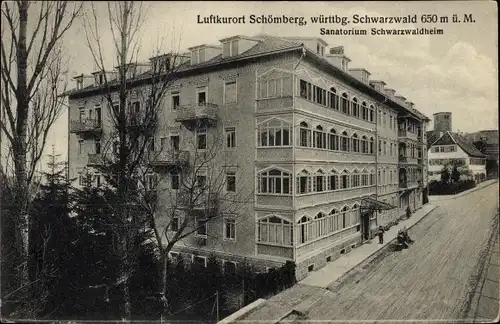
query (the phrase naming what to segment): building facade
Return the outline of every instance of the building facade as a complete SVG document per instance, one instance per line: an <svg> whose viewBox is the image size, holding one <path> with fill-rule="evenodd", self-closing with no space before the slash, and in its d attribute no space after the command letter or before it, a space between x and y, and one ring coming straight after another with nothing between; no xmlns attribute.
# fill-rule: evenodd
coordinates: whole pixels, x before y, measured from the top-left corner
<svg viewBox="0 0 500 324"><path fill-rule="evenodd" d="M183 56L174 82L165 98L161 118L163 123L158 132L153 150L163 152L164 165L177 167L158 167L155 173L166 194L158 197L167 208L182 176L181 160L193 155L193 149L205 151L216 138L223 138L223 147L217 151L214 168L222 170L225 183L224 195L252 196L230 212L213 219L203 228L176 245L171 256L187 258L194 262L205 263L211 253L233 268L245 260L263 269L277 267L289 259L297 263L297 279L303 279L309 271L317 270L368 239L378 225L389 225L404 214L408 205L413 211L422 205L427 179L427 147L425 129L429 120L402 96L395 96L395 90L385 88L385 81L369 80L370 74L366 69L349 69L350 60L344 53L343 47L327 48L329 44L318 38L283 38L261 35L255 37L235 36L221 40L220 46L203 45L190 48L190 53ZM109 109L94 90L101 87L99 78L81 76L76 90L69 94L69 177L76 177L103 152L102 139L109 124ZM200 177L210 177L211 170L203 169Z"/></svg>
<svg viewBox="0 0 500 324"><path fill-rule="evenodd" d="M431 181L439 181L441 178L441 172L445 166L451 171L455 165L461 173L461 179L474 179L477 183L486 179L486 156L481 153L473 144L464 137L459 134L451 132L447 132L442 135L430 145L428 156L429 156L429 176Z"/></svg>

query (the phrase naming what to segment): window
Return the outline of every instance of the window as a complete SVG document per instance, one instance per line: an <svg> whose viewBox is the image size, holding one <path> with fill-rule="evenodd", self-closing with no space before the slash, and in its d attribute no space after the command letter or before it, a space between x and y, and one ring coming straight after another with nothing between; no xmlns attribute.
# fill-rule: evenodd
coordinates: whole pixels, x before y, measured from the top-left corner
<svg viewBox="0 0 500 324"><path fill-rule="evenodd" d="M345 93L343 93L341 99L341 109L342 113L347 114L349 114L349 102L348 95Z"/></svg>
<svg viewBox="0 0 500 324"><path fill-rule="evenodd" d="M78 143L78 154L79 156L83 156L84 154L84 140L79 140Z"/></svg>
<svg viewBox="0 0 500 324"><path fill-rule="evenodd" d="M222 56L225 57L229 57L233 56L238 55L238 40L235 40L231 41L223 43L223 52Z"/></svg>
<svg viewBox="0 0 500 324"><path fill-rule="evenodd" d="M260 178L258 184L259 184L258 191L259 193L282 194L287 195L291 194L291 174L289 173L278 170L272 170L260 173L259 176Z"/></svg>
<svg viewBox="0 0 500 324"><path fill-rule="evenodd" d="M369 149L369 153L372 154L374 153L374 141L373 137L370 137Z"/></svg>
<svg viewBox="0 0 500 324"><path fill-rule="evenodd" d="M349 223L348 221L349 215L348 216L349 211L349 207L347 206L346 206L341 210L342 214L342 227L343 229L347 227L348 227Z"/></svg>
<svg viewBox="0 0 500 324"><path fill-rule="evenodd" d="M77 82L77 90L83 89L83 79L78 79Z"/></svg>
<svg viewBox="0 0 500 324"><path fill-rule="evenodd" d="M313 134L313 138L314 138L313 142L313 146L317 148L326 149L326 133L324 132L322 127L318 125L314 131Z"/></svg>
<svg viewBox="0 0 500 324"><path fill-rule="evenodd" d="M311 219L305 216L304 216L298 221L299 227L299 243L303 244L312 239L312 224Z"/></svg>
<svg viewBox="0 0 500 324"><path fill-rule="evenodd" d="M288 221L280 217L273 215L258 220L257 236L258 242L289 246L293 244L293 239L292 224Z"/></svg>
<svg viewBox="0 0 500 324"><path fill-rule="evenodd" d="M281 76L277 76L273 78L269 79L264 79L259 81L260 91L260 97L261 99L277 97L290 96L292 95L291 81L291 77L288 75L283 75Z"/></svg>
<svg viewBox="0 0 500 324"><path fill-rule="evenodd" d="M340 184L340 189L348 189L349 187L349 175L347 171L345 170L342 172Z"/></svg>
<svg viewBox="0 0 500 324"><path fill-rule="evenodd" d="M311 192L311 177L310 177L308 172L304 170L299 173L299 174L297 178L297 190L298 194L302 194L306 193Z"/></svg>
<svg viewBox="0 0 500 324"><path fill-rule="evenodd" d="M387 143L385 140L383 145L384 151L384 153L382 154L387 155Z"/></svg>
<svg viewBox="0 0 500 324"><path fill-rule="evenodd" d="M352 148L353 152L359 153L360 149L359 141L360 142L357 134L353 134L352 139Z"/></svg>
<svg viewBox="0 0 500 324"><path fill-rule="evenodd" d="M178 151L179 149L180 139L179 135L171 135L170 138L170 146L173 151Z"/></svg>
<svg viewBox="0 0 500 324"><path fill-rule="evenodd" d="M363 136L361 140L361 153L366 154L370 153L369 152L368 141L366 137L367 136Z"/></svg>
<svg viewBox="0 0 500 324"><path fill-rule="evenodd" d="M207 177L204 175L197 175L196 178L196 188L202 192L205 190L207 182Z"/></svg>
<svg viewBox="0 0 500 324"><path fill-rule="evenodd" d="M332 87L331 89L330 87L329 98L330 96L329 104L329 108L336 109L334 110L339 110L339 98L337 94L336 93L336 89Z"/></svg>
<svg viewBox="0 0 500 324"><path fill-rule="evenodd" d="M234 241L236 237L235 228L235 220L233 219L225 218L224 221L224 231L223 236L225 240L230 240Z"/></svg>
<svg viewBox="0 0 500 324"><path fill-rule="evenodd" d="M347 132L344 131L340 137L341 143L341 151L348 152L349 150L349 138Z"/></svg>
<svg viewBox="0 0 500 324"><path fill-rule="evenodd" d="M175 110L180 106L180 92L178 91L174 91L176 92L172 92L171 97L172 95L172 109Z"/></svg>
<svg viewBox="0 0 500 324"><path fill-rule="evenodd" d="M290 124L284 121L277 119L273 119L259 125L258 130L258 145L266 147L267 146L287 146L291 145L292 140L291 139L292 133Z"/></svg>
<svg viewBox="0 0 500 324"><path fill-rule="evenodd" d="M226 191L229 192L236 192L236 176L235 172L229 171L227 171L226 174Z"/></svg>
<svg viewBox="0 0 500 324"><path fill-rule="evenodd" d="M205 61L205 48L200 48L193 50L191 53L191 65L202 63Z"/></svg>
<svg viewBox="0 0 500 324"><path fill-rule="evenodd" d="M237 101L237 86L236 81L231 81L233 82L226 82L224 86L224 103L228 104L229 103L236 103Z"/></svg>
<svg viewBox="0 0 500 324"><path fill-rule="evenodd" d="M362 104L361 112L362 116L361 116L363 120L368 120L369 118L369 113L368 108L366 102L363 101Z"/></svg>
<svg viewBox="0 0 500 324"><path fill-rule="evenodd" d="M173 170L171 171L170 171L171 189L175 190L179 189L180 183L180 178L179 174L177 170Z"/></svg>
<svg viewBox="0 0 500 324"><path fill-rule="evenodd" d="M225 129L226 137L226 148L235 148L236 146L236 132L234 127L230 127L232 128L227 128Z"/></svg>
<svg viewBox="0 0 500 324"><path fill-rule="evenodd" d="M202 106L206 105L207 101L207 87L205 86L203 87L198 87L196 88L196 92L197 104L200 106Z"/></svg>
<svg viewBox="0 0 500 324"><path fill-rule="evenodd" d="M199 266L206 267L206 258L201 256L194 256L193 254L193 264L195 264Z"/></svg>
<svg viewBox="0 0 500 324"><path fill-rule="evenodd" d="M393 117L391 114L390 117L389 128L392 129L393 127Z"/></svg>
<svg viewBox="0 0 500 324"><path fill-rule="evenodd" d="M224 273L227 274L235 274L236 272L236 263L231 261L224 261Z"/></svg>
<svg viewBox="0 0 500 324"><path fill-rule="evenodd" d="M358 117L360 116L359 113L359 107L358 100L355 98L353 98L352 101L352 114L354 117Z"/></svg>
<svg viewBox="0 0 500 324"><path fill-rule="evenodd" d="M93 176L94 184L97 187L99 187L101 183L101 175L97 174Z"/></svg>
<svg viewBox="0 0 500 324"><path fill-rule="evenodd" d="M374 122L374 106L372 105L370 105L369 118L370 122Z"/></svg>
<svg viewBox="0 0 500 324"><path fill-rule="evenodd" d="M380 140L379 139L378 144L379 148L378 146L378 152L381 153L382 153L382 141ZM379 155L381 155L380 153Z"/></svg>
<svg viewBox="0 0 500 324"><path fill-rule="evenodd" d="M84 175L80 173L78 177L79 182L79 186L83 186L81 187L85 186L85 177Z"/></svg>
<svg viewBox="0 0 500 324"><path fill-rule="evenodd" d="M80 122L84 122L85 118L85 110L84 108L80 108L79 111L79 120Z"/></svg>
<svg viewBox="0 0 500 324"><path fill-rule="evenodd" d="M303 80L300 80L300 96L308 100L312 100L312 85L309 83Z"/></svg>
<svg viewBox="0 0 500 324"><path fill-rule="evenodd" d="M331 173L328 178L329 178L328 185L328 190L337 190L338 188L338 180L339 176L338 176L336 171L334 170L332 170Z"/></svg>
<svg viewBox="0 0 500 324"><path fill-rule="evenodd" d="M323 172L324 171L318 170L315 175L314 177L313 186L313 192L322 192L324 191L326 186L325 185L326 178Z"/></svg>
<svg viewBox="0 0 500 324"><path fill-rule="evenodd" d="M138 101L136 101L132 103L132 112L133 114L137 114L140 113L140 102Z"/></svg>
<svg viewBox="0 0 500 324"><path fill-rule="evenodd" d="M328 149L331 150L338 151L339 149L339 137L336 133L335 129L331 128L330 133L328 135Z"/></svg>
<svg viewBox="0 0 500 324"><path fill-rule="evenodd" d="M360 175L359 175L357 170L355 170L351 176L352 186L353 188L361 186L360 185Z"/></svg>
<svg viewBox="0 0 500 324"><path fill-rule="evenodd" d="M197 149L201 150L205 150L207 147L207 139L206 128L200 128L196 130Z"/></svg>
<svg viewBox="0 0 500 324"><path fill-rule="evenodd" d="M300 146L306 147L310 147L311 145L311 131L308 124L304 122L301 122L300 125Z"/></svg>
<svg viewBox="0 0 500 324"><path fill-rule="evenodd" d="M200 236L205 237L207 236L207 223L205 219L196 219L195 223L196 225L196 236Z"/></svg>

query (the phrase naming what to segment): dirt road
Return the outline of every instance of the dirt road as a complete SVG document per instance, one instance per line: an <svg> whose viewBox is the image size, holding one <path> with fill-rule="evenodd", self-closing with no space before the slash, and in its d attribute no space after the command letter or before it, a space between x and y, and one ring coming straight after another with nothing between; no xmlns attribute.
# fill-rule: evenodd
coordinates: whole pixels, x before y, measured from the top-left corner
<svg viewBox="0 0 500 324"><path fill-rule="evenodd" d="M408 249L398 252L389 252L371 264L365 265L348 277L329 287L332 293L326 294L315 303L303 319L312 320L382 320L386 319L399 320L439 320L464 319L471 290L475 287L474 283L482 255L491 233L491 226L498 209L498 185L496 184L460 197L441 201L438 208L411 229L410 235L417 242ZM283 321L299 321L295 315L291 315Z"/></svg>

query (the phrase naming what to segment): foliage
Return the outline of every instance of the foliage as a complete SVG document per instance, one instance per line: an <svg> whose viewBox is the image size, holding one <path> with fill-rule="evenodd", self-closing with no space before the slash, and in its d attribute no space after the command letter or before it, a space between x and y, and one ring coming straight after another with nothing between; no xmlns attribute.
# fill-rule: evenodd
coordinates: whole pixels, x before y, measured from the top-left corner
<svg viewBox="0 0 500 324"><path fill-rule="evenodd" d="M454 165L450 176L453 183L455 183L459 182L461 174L457 168L457 167L458 166Z"/></svg>
<svg viewBox="0 0 500 324"><path fill-rule="evenodd" d="M441 180L441 182L446 183L448 183L450 179L450 173L447 167L444 167L441 171L441 176L440 174Z"/></svg>
<svg viewBox="0 0 500 324"><path fill-rule="evenodd" d="M457 182L447 183L440 181L433 181L429 183L429 195L450 195L457 194L466 190L473 189L476 185L474 180L460 180Z"/></svg>

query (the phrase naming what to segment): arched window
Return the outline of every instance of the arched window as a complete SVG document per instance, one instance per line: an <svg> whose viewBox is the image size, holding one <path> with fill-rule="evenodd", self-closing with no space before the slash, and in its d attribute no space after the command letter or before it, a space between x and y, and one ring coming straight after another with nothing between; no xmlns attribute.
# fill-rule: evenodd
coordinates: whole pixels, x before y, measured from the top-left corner
<svg viewBox="0 0 500 324"><path fill-rule="evenodd" d="M302 194L311 192L311 179L310 174L305 170L303 170L298 174L297 179L297 192L298 194Z"/></svg>
<svg viewBox="0 0 500 324"><path fill-rule="evenodd" d="M347 93L343 93L341 99L340 104L341 102L341 112L349 115L349 101Z"/></svg>
<svg viewBox="0 0 500 324"><path fill-rule="evenodd" d="M369 118L369 113L367 105L365 101L363 101L361 105L362 107L361 106L362 112L361 111L362 115L362 119L364 120L368 120Z"/></svg>
<svg viewBox="0 0 500 324"><path fill-rule="evenodd" d="M321 212L316 215L314 220L315 226L315 232L313 236L314 237L319 237L323 236L327 234L327 219L325 214Z"/></svg>
<svg viewBox="0 0 500 324"><path fill-rule="evenodd" d="M313 139L314 137L313 143L313 147L324 149L326 149L326 134L323 129L319 124L314 131L313 134Z"/></svg>
<svg viewBox="0 0 500 324"><path fill-rule="evenodd" d="M328 136L328 148L329 150L338 151L339 149L339 137L335 130L335 129L332 128Z"/></svg>
<svg viewBox="0 0 500 324"><path fill-rule="evenodd" d="M290 146L292 142L292 129L291 124L281 120L277 119L273 119L259 125L258 130L258 141L259 145L264 147L271 146Z"/></svg>
<svg viewBox="0 0 500 324"><path fill-rule="evenodd" d="M360 150L359 139L357 134L353 134L352 137L352 151L358 153L359 153Z"/></svg>
<svg viewBox="0 0 500 324"><path fill-rule="evenodd" d="M329 103L329 107L336 110L339 110L339 97L338 97L336 89L332 87L330 90L329 94L330 98Z"/></svg>
<svg viewBox="0 0 500 324"><path fill-rule="evenodd" d="M367 170L365 168L362 172L361 177L361 186L367 186L369 182L368 181L369 174Z"/></svg>
<svg viewBox="0 0 500 324"><path fill-rule="evenodd" d="M369 152L368 149L368 141L366 136L363 136L361 140L361 153L366 154Z"/></svg>
<svg viewBox="0 0 500 324"><path fill-rule="evenodd" d="M369 144L369 154L374 154L374 141L373 137L370 137Z"/></svg>
<svg viewBox="0 0 500 324"><path fill-rule="evenodd" d="M327 218L331 219L331 222L328 224L330 225L329 230L330 228L329 232L333 232L338 230L341 229L340 214L338 210L336 209L332 209L329 214L329 217Z"/></svg>
<svg viewBox="0 0 500 324"><path fill-rule="evenodd" d="M352 174L351 175L351 187L355 188L360 186L360 176L358 170L354 170Z"/></svg>
<svg viewBox="0 0 500 324"><path fill-rule="evenodd" d="M347 170L344 170L342 173L341 177L340 186L341 188L339 189L348 189L349 187L349 174Z"/></svg>
<svg viewBox="0 0 500 324"><path fill-rule="evenodd" d="M368 185L375 185L375 171L372 170L370 173L370 184Z"/></svg>
<svg viewBox="0 0 500 324"><path fill-rule="evenodd" d="M330 175L329 176L328 186L328 190L336 190L338 189L339 177L336 171L334 170L332 170Z"/></svg>
<svg viewBox="0 0 500 324"><path fill-rule="evenodd" d="M300 125L300 146L306 147L310 147L311 145L311 130L309 126L306 122L301 122Z"/></svg>
<svg viewBox="0 0 500 324"><path fill-rule="evenodd" d="M353 98L352 101L352 115L355 117L359 117L359 104L357 99L355 98Z"/></svg>
<svg viewBox="0 0 500 324"><path fill-rule="evenodd" d="M313 192L321 192L325 191L326 185L326 177L323 171L322 170L318 170L315 174L314 176L313 187Z"/></svg>
<svg viewBox="0 0 500 324"><path fill-rule="evenodd" d="M293 228L291 222L281 218L274 215L271 215L258 220L258 242L276 244L280 245L287 246L293 245Z"/></svg>
<svg viewBox="0 0 500 324"><path fill-rule="evenodd" d="M349 150L349 137L346 131L345 131L341 134L340 138L341 144L340 150L346 152L350 151Z"/></svg>
<svg viewBox="0 0 500 324"><path fill-rule="evenodd" d="M298 222L299 226L298 227L299 233L298 235L299 239L299 243L301 244L305 243L311 239L311 232L312 232L310 227L311 221L311 219L305 216L303 216Z"/></svg>
<svg viewBox="0 0 500 324"><path fill-rule="evenodd" d="M386 185L387 183L386 172L385 168L382 172L382 185Z"/></svg>
<svg viewBox="0 0 500 324"><path fill-rule="evenodd" d="M375 110L373 105L370 105L369 110L369 120L370 122L374 122L374 114Z"/></svg>
<svg viewBox="0 0 500 324"><path fill-rule="evenodd" d="M360 221L359 216L359 206L356 202L356 204L354 204L350 212L351 220L351 226L357 225L359 222ZM359 232L359 229L358 230Z"/></svg>
<svg viewBox="0 0 500 324"><path fill-rule="evenodd" d="M259 180L258 193L278 194L291 195L291 175L292 174L275 169L259 173Z"/></svg>
<svg viewBox="0 0 500 324"><path fill-rule="evenodd" d="M342 218L342 229L344 229L348 226L349 212L349 208L350 207L346 206L341 210Z"/></svg>

